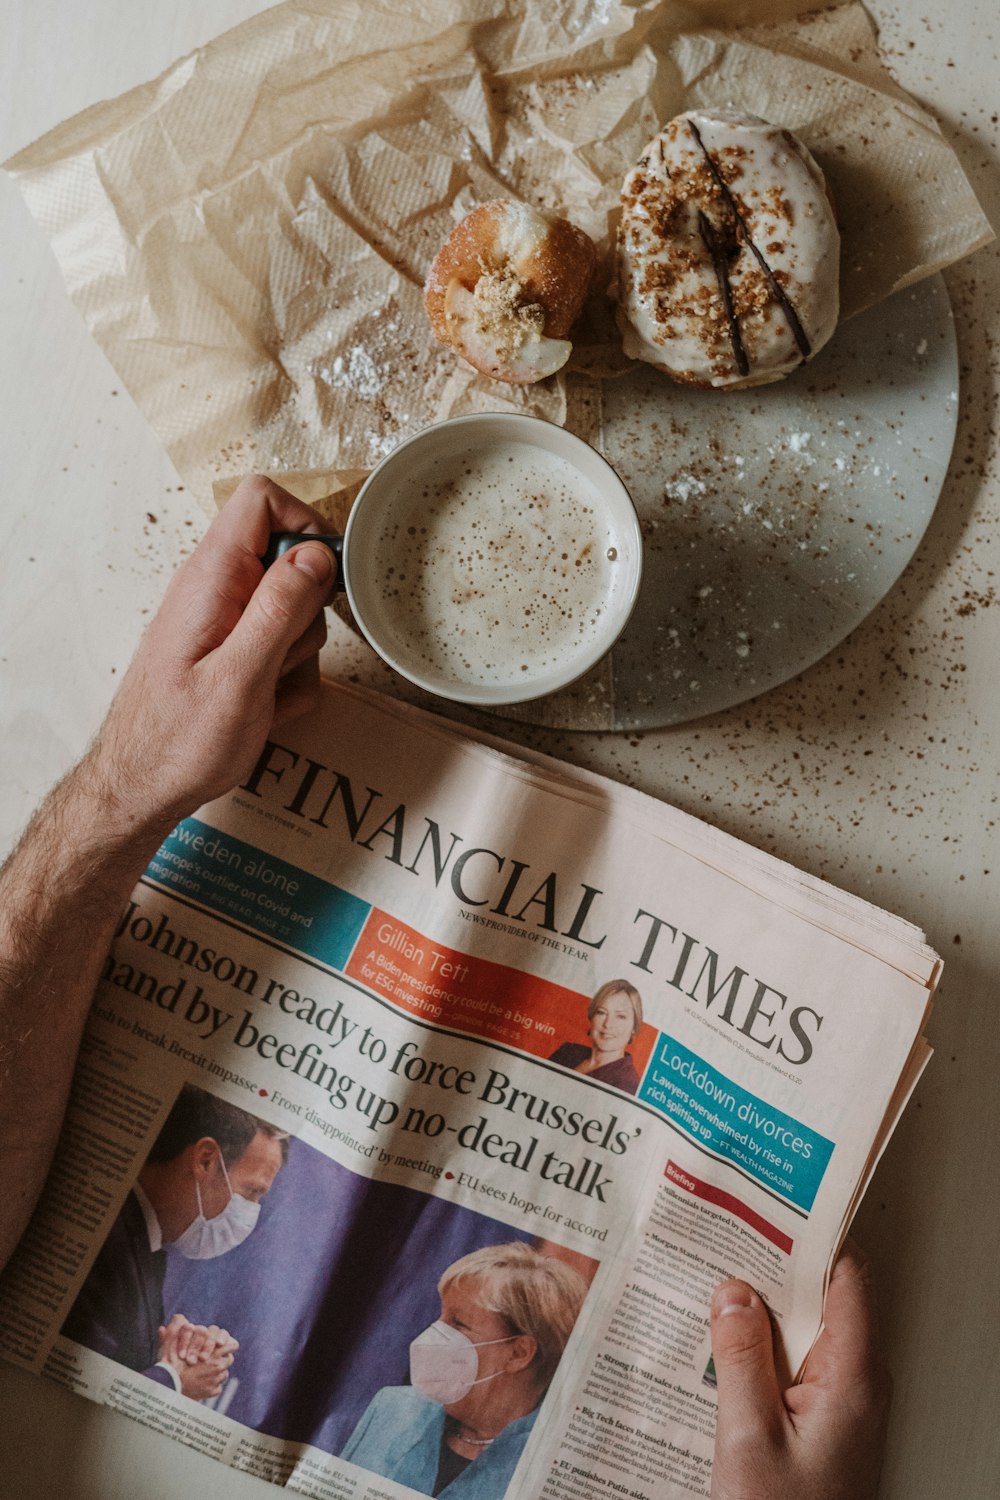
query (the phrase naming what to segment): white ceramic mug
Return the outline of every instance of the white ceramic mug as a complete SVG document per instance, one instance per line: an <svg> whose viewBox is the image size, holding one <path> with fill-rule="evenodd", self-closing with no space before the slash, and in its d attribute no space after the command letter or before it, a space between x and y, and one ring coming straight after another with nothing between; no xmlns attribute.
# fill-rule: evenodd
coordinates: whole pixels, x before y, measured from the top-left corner
<svg viewBox="0 0 1000 1500"><path fill-rule="evenodd" d="M519 414L486 412L438 423L401 442L370 474L354 502L343 537L329 539L340 559L340 577L360 631L384 660L405 678L431 693L456 702L487 707L526 701L556 692L584 674L610 650L632 613L641 578L643 543L629 492L608 463L590 445L554 424ZM274 536L266 563L302 538L298 533Z"/></svg>

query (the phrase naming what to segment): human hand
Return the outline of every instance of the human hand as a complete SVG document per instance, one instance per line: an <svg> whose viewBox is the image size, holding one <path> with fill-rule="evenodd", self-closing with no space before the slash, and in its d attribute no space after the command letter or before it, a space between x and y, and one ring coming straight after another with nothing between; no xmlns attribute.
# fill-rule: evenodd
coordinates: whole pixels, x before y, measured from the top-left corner
<svg viewBox="0 0 1000 1500"><path fill-rule="evenodd" d="M239 782L252 768L271 728L313 707L319 691L318 653L327 633L322 611L334 584L334 560L327 546L299 544L265 572L260 560L272 531L323 532L324 524L317 514L269 480L256 476L241 483L195 550L175 574L127 672L99 736L87 758L106 801L122 815L126 829L136 825L166 827Z"/></svg>
<svg viewBox="0 0 1000 1500"><path fill-rule="evenodd" d="M178 1366L183 1363L195 1364L202 1360L225 1354L235 1355L240 1343L225 1330L215 1325L198 1325L191 1322L182 1314L175 1313L168 1324L159 1329L160 1357Z"/></svg>
<svg viewBox="0 0 1000 1500"><path fill-rule="evenodd" d="M191 1399L197 1401L212 1399L219 1395L229 1378L229 1368L234 1360L231 1355L219 1355L199 1361L193 1365L183 1365L178 1371L181 1393Z"/></svg>
<svg viewBox="0 0 1000 1500"><path fill-rule="evenodd" d="M220 1393L228 1378L239 1344L227 1331L215 1325L199 1325L191 1323L183 1314L175 1313L168 1324L159 1329L159 1361L170 1365L176 1373L182 1393L194 1400L211 1399Z"/></svg>
<svg viewBox="0 0 1000 1500"><path fill-rule="evenodd" d="M715 1290L712 1305L712 1348L718 1383L718 1416L711 1496L716 1500L876 1500L892 1384L877 1351L874 1289L871 1268L854 1243L848 1240L834 1268L826 1299L824 1329L807 1363L802 1383L781 1391L776 1373L771 1325L765 1305L746 1283L731 1280Z"/></svg>

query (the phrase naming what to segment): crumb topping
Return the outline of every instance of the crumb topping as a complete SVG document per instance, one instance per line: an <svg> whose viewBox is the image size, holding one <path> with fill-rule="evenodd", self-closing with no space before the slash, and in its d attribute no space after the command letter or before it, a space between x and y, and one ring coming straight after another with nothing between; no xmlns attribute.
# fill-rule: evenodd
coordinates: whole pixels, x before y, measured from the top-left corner
<svg viewBox="0 0 1000 1500"><path fill-rule="evenodd" d="M500 267L484 268L473 290L473 313L477 331L495 347L499 358L504 361L514 358L530 339L542 337L546 313L540 303L528 301L524 286L508 262Z"/></svg>

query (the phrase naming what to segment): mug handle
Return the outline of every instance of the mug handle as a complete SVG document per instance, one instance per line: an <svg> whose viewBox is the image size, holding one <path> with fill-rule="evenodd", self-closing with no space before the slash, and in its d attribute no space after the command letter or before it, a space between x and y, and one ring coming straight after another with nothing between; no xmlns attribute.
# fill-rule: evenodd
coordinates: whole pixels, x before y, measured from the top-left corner
<svg viewBox="0 0 1000 1500"><path fill-rule="evenodd" d="M317 541L329 547L336 559L336 575L334 585L336 591L341 592L345 591L343 556L344 536L313 533L275 532L271 534L268 546L261 559L264 569L269 568L279 557L304 540Z"/></svg>

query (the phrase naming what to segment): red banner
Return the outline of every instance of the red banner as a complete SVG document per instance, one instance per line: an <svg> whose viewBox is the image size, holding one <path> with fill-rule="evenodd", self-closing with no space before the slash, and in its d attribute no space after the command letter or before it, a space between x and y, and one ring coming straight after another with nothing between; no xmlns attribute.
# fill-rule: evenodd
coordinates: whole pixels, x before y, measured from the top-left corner
<svg viewBox="0 0 1000 1500"><path fill-rule="evenodd" d="M725 1209L749 1225L784 1252L789 1255L793 1247L793 1239L758 1214L737 1197L691 1175L672 1161L668 1161L664 1175L675 1185L703 1200Z"/></svg>
<svg viewBox="0 0 1000 1500"><path fill-rule="evenodd" d="M492 1041L502 1042L528 1054L547 1059L565 1042L588 1043L588 996L514 968L437 945L390 914L373 908L354 948L345 973L411 1015ZM655 1028L644 1026L629 1048L640 1077L656 1037Z"/></svg>

